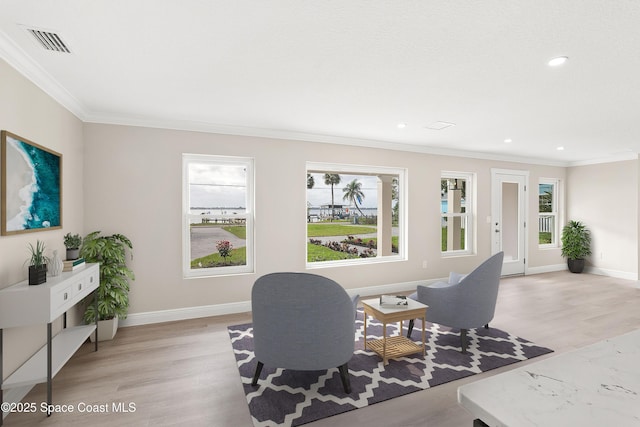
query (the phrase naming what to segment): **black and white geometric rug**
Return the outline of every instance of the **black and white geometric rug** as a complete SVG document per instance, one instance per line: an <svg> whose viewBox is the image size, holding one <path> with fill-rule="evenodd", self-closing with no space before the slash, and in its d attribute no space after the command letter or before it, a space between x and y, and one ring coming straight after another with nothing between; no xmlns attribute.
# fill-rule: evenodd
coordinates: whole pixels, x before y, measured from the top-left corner
<svg viewBox="0 0 640 427"><path fill-rule="evenodd" d="M495 328L470 330L467 335L469 344L466 355L460 352L459 330L426 322L426 354L424 359L421 354L391 360L384 367L380 357L371 351L363 351L363 312L359 308L356 321L355 352L348 365L352 390L351 394L344 393L337 367L326 371L294 371L271 368L265 365L257 386L253 387L251 383L256 364L253 349L252 324L232 325L228 329L253 422L256 427L277 426L296 426L424 389L552 352L551 349L538 346L528 341ZM382 324L370 318L367 322L368 339L382 338ZM412 338L421 344L421 322L416 320ZM387 336L398 334L399 324L387 325Z"/></svg>

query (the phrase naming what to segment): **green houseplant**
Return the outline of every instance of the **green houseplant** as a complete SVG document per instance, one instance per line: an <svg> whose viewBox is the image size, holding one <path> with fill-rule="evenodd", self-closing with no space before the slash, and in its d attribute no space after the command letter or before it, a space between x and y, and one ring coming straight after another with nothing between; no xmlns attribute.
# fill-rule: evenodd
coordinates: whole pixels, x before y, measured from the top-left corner
<svg viewBox="0 0 640 427"><path fill-rule="evenodd" d="M117 322L118 318L124 319L127 315L129 304L129 281L135 279L134 273L127 265L127 249L132 251L132 242L123 234L101 235L99 231L95 231L85 237L79 254L89 263L100 263L100 284L91 301L86 308L83 318L86 323L94 323L97 317L99 321L110 320ZM96 313L95 297L98 301Z"/></svg>
<svg viewBox="0 0 640 427"><path fill-rule="evenodd" d="M568 267L571 272L576 273L581 273L584 268L584 259L591 254L591 237L590 232L582 222L571 220L563 229L561 238L562 244L562 256L567 258Z"/></svg>
<svg viewBox="0 0 640 427"><path fill-rule="evenodd" d="M49 258L43 254L46 248L44 242L38 240L35 247L29 242L29 246L30 257L29 261L28 280L29 285L38 285L46 282L47 264Z"/></svg>
<svg viewBox="0 0 640 427"><path fill-rule="evenodd" d="M79 251L82 244L82 239L79 234L75 234L67 233L64 237L64 245L66 249L66 260L76 260L79 256Z"/></svg>

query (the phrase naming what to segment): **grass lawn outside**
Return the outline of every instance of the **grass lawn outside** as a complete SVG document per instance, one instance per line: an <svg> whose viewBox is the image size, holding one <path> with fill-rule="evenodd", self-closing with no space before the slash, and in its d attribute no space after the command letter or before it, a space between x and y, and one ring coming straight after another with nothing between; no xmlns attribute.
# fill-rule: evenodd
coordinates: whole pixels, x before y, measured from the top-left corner
<svg viewBox="0 0 640 427"><path fill-rule="evenodd" d="M307 237L342 236L376 233L377 229L374 227L353 225L337 224L330 223L320 224L312 223L307 225Z"/></svg>
<svg viewBox="0 0 640 427"><path fill-rule="evenodd" d="M552 242L552 237L551 232L539 232L539 244L551 244Z"/></svg>
<svg viewBox="0 0 640 427"><path fill-rule="evenodd" d="M349 253L335 251L323 246L307 243L307 262L316 262L337 260L352 259L358 258L358 255L348 254Z"/></svg>
<svg viewBox="0 0 640 427"><path fill-rule="evenodd" d="M230 255L226 260L218 253L214 253L191 261L191 269L204 268L219 267L239 265L246 265L246 247L241 247L236 249L232 249Z"/></svg>
<svg viewBox="0 0 640 427"><path fill-rule="evenodd" d="M246 226L244 225L233 225L229 226L224 226L222 227L224 230L229 232L239 238L247 240L246 239Z"/></svg>

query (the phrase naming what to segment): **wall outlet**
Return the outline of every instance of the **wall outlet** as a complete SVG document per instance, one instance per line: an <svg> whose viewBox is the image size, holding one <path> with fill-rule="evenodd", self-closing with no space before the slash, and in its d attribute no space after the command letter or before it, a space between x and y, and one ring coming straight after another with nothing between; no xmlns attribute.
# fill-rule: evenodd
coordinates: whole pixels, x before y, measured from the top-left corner
<svg viewBox="0 0 640 427"><path fill-rule="evenodd" d="M422 268L425 269L427 268L427 262L425 259L422 263Z"/></svg>

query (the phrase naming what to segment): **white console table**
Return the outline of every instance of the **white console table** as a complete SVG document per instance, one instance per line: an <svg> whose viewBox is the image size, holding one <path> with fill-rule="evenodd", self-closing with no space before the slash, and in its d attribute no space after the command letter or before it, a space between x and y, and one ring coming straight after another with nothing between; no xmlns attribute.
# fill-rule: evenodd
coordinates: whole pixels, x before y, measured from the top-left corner
<svg viewBox="0 0 640 427"><path fill-rule="evenodd" d="M95 329L97 333L97 324L66 327L66 312L99 287L99 264L86 264L85 266L71 272L64 272L55 277L48 276L46 283L31 286L25 281L0 290L0 402L3 402L3 390L47 382L47 404L52 405L52 379L86 340ZM25 363L3 381L2 361L3 355L2 339L3 329L30 325L47 324L47 343ZM52 322L64 314L64 329L53 338L52 334ZM95 339L95 351L98 351L98 341ZM2 425L2 415L0 411L0 425Z"/></svg>
<svg viewBox="0 0 640 427"><path fill-rule="evenodd" d="M458 387L458 399L460 404L477 418L473 426L512 426L516 427L535 426L555 427L576 426L640 426L640 329L633 332L534 363L472 383Z"/></svg>

